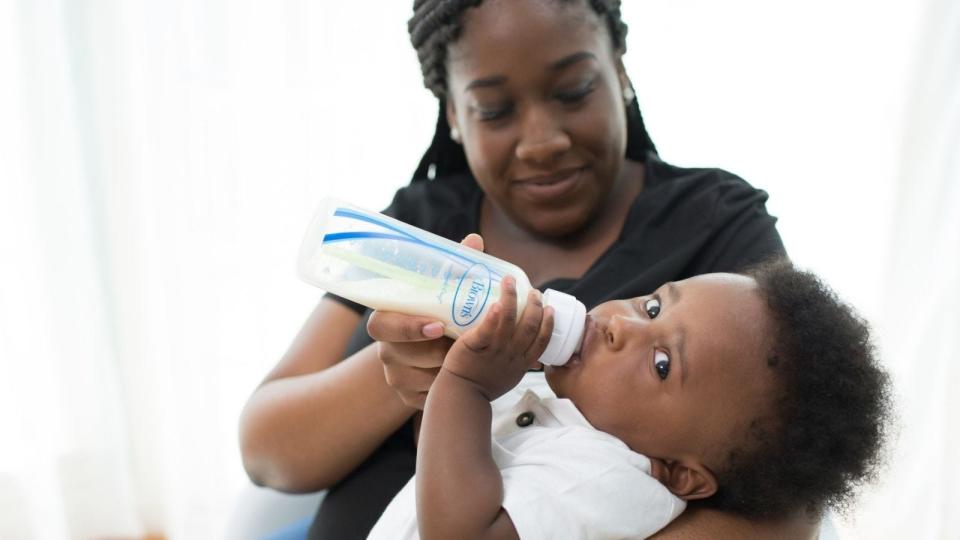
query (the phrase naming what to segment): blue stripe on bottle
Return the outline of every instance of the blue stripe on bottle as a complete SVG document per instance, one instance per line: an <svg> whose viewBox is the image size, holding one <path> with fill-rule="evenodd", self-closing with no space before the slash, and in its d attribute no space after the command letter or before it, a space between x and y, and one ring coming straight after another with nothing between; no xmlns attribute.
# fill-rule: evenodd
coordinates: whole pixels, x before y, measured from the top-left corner
<svg viewBox="0 0 960 540"><path fill-rule="evenodd" d="M345 217L374 224L396 232L408 238L417 239L408 232L388 223L367 215L363 214L344 208L339 208L335 211L334 216L339 217Z"/></svg>
<svg viewBox="0 0 960 540"><path fill-rule="evenodd" d="M336 208L334 216L357 220L373 224L398 233L400 236L391 235L387 233L377 232L354 232L332 233L325 235L322 244L330 243L360 238L378 238L409 242L421 245L438 251L472 265L480 263L476 260L459 253L433 244L418 238L410 233L399 228L389 223L379 220L374 217L345 208ZM488 269L498 282L503 276L499 273Z"/></svg>
<svg viewBox="0 0 960 540"><path fill-rule="evenodd" d="M389 239L410 242L421 243L415 239L407 237L388 233L372 232L344 232L342 233L330 233L325 235L322 242L324 244L333 243L361 238L374 238Z"/></svg>

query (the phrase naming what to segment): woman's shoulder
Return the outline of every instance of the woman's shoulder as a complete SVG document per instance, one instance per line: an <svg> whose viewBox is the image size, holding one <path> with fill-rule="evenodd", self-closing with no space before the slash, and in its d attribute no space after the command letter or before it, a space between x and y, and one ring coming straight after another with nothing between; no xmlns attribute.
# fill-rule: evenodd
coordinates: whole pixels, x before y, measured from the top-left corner
<svg viewBox="0 0 960 540"><path fill-rule="evenodd" d="M687 191L758 193L766 194L763 190L756 188L739 176L722 168L710 167L683 167L663 161L660 157L652 153L647 156L646 169L646 188L652 191L662 190L666 192Z"/></svg>
<svg viewBox="0 0 960 540"><path fill-rule="evenodd" d="M655 157L646 163L647 183L631 209L624 227L620 248L622 253L645 260L658 260L666 257L679 264L676 272L679 277L718 271L734 271L784 251L783 244L775 228L776 220L766 209L767 193L754 187L738 176L719 168L689 168L672 165Z"/></svg>
<svg viewBox="0 0 960 540"><path fill-rule="evenodd" d="M665 162L652 153L645 164L645 187L636 201L634 210L641 215L660 214L669 221L698 222L709 223L722 214L736 214L751 208L764 208L769 195L763 190L755 187L739 176L723 169L710 167L682 167Z"/></svg>

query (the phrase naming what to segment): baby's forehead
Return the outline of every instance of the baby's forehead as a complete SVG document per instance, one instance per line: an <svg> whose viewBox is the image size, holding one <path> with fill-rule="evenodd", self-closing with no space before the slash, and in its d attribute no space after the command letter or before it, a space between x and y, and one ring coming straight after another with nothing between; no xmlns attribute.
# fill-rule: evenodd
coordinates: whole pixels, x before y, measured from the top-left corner
<svg viewBox="0 0 960 540"><path fill-rule="evenodd" d="M685 291L697 297L701 301L728 298L734 298L741 295L742 298L759 298L759 288L755 279L747 275L731 273L710 273L695 276L677 281L665 283L649 294L637 297L635 299L642 298L656 293L670 300L680 300L684 295Z"/></svg>
<svg viewBox="0 0 960 540"><path fill-rule="evenodd" d="M756 289L757 285L756 281L751 277L746 275L733 273L709 273L695 276L676 282L677 286L687 286L717 288L732 291L744 291Z"/></svg>
<svg viewBox="0 0 960 540"><path fill-rule="evenodd" d="M672 323L683 327L692 348L704 354L746 356L753 358L765 357L769 348L770 324L770 314L762 297L757 282L751 277L739 274L725 273L714 273L697 276L662 286L657 293L662 300L661 313L672 319Z"/></svg>

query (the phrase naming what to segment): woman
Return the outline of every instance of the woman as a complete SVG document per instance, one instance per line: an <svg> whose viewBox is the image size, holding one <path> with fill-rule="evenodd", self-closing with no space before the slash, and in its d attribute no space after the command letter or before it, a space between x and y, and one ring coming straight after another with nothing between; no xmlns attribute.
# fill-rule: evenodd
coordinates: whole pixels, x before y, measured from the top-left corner
<svg viewBox="0 0 960 540"><path fill-rule="evenodd" d="M784 251L772 217L765 211L766 194L724 171L680 169L661 162L645 130L622 60L626 32L616 0L416 0L409 28L427 86L441 103L436 135L410 185L399 191L386 213L454 240L479 231L486 245L471 236L466 243L521 266L534 284L575 294L589 308L605 300L646 294L661 283L707 272L732 271ZM311 528L311 538L363 538L394 494L413 473L418 411L450 343L435 320L389 313L366 314L363 308L329 295L322 300L283 359L250 398L241 423L241 442L245 468L256 483L291 492L330 490ZM694 509L663 532L663 537L711 537L768 534L782 538L811 536L815 527L800 516L791 523L755 524L713 509Z"/></svg>

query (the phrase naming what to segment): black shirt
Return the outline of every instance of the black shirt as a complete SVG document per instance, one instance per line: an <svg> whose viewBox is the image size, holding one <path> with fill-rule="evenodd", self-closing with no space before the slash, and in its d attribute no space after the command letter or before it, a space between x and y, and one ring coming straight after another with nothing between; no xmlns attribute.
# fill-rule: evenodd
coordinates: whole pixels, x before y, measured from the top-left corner
<svg viewBox="0 0 960 540"><path fill-rule="evenodd" d="M666 282L711 272L733 272L785 252L775 225L776 220L765 209L766 193L752 187L740 178L719 169L685 169L664 163L654 154L647 155L644 188L632 204L617 241L579 278L562 278L537 285L539 289L552 288L574 295L589 308L611 299L627 298L648 294ZM410 422L392 436L362 465L329 491L310 530L309 538L323 540L365 538L387 504L414 473L415 451ZM458 242L469 233L478 231L479 210L483 194L471 175L465 174L429 181L416 182L398 191L385 214ZM372 342L365 330L369 311L361 305L330 295L365 316L348 344L348 357Z"/></svg>

